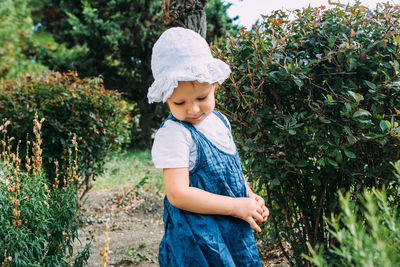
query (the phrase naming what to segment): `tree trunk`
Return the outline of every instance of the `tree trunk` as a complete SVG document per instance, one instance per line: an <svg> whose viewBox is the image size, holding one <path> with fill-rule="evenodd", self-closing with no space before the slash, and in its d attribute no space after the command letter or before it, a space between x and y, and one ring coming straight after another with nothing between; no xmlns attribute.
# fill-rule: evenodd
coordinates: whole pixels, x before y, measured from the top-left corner
<svg viewBox="0 0 400 267"><path fill-rule="evenodd" d="M164 24L167 26L178 26L190 29L198 33L205 38L207 30L206 15L204 7L208 0L163 0L162 7Z"/></svg>

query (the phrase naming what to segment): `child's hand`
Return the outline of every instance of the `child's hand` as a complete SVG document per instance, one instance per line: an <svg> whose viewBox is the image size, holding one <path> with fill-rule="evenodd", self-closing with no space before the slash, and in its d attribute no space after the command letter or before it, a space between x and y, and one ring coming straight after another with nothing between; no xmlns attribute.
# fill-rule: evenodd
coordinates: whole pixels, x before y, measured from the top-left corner
<svg viewBox="0 0 400 267"><path fill-rule="evenodd" d="M257 225L257 222L261 222L264 221L263 214L264 212L261 205L253 198L235 198L234 200L236 201L232 216L242 219L248 222L251 226L254 229L258 232L261 232L261 228Z"/></svg>
<svg viewBox="0 0 400 267"><path fill-rule="evenodd" d="M255 221L258 222L258 223L266 221L269 215L269 211L267 207L265 206L265 202L263 198L256 194L252 192L253 193L249 194L249 198L255 199L258 204L259 204L262 209L263 212L262 213L263 220L261 221Z"/></svg>

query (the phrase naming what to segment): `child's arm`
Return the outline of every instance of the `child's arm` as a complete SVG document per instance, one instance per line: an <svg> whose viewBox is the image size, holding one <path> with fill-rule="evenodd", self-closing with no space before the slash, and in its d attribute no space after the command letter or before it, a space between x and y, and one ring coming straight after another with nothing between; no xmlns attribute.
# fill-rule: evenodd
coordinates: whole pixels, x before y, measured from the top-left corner
<svg viewBox="0 0 400 267"><path fill-rule="evenodd" d="M257 225L256 221L260 222L264 221L262 214L263 214L263 209L255 199L251 198L234 198L215 194L193 187L189 187L189 173L188 168L168 168L163 170L165 188L169 202L176 207L188 211L196 213L222 215L230 215L247 221L255 231L261 232L261 228Z"/></svg>

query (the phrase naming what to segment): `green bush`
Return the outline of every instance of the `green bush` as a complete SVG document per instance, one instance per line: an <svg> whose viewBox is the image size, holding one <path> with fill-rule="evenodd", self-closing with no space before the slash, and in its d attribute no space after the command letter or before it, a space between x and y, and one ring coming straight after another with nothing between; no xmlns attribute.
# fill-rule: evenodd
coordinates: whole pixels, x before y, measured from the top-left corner
<svg viewBox="0 0 400 267"><path fill-rule="evenodd" d="M12 146L19 146L14 137L10 138L6 136L8 122L0 126L2 137L0 148L0 258L1 266L71 266L81 266L88 260L90 244L86 246L84 250L79 253L75 253L76 257L72 260L73 252L72 245L78 234L78 219L76 213L79 203L77 191L76 157L65 167L68 171L64 186L51 186L41 169L40 129L42 124L35 118L35 139L32 144L33 150L32 154L27 155L26 171L22 171L21 160L18 153L12 153Z"/></svg>
<svg viewBox="0 0 400 267"><path fill-rule="evenodd" d="M376 10L370 10L358 4L351 6L336 4L330 8L308 8L295 11L292 15L280 10L274 12L250 32L242 30L240 35L229 40L227 46L214 47L214 52L230 64L232 71L231 77L218 92L218 108L230 118L238 145L239 152L249 179L258 184L258 189L266 198L271 211L270 219L275 227L274 237L278 240L285 239L293 245L297 264L302 264L301 252L307 253L306 241L328 245L331 241L322 217L338 211L338 190L360 192L367 188L392 185L391 198L396 206L399 202L399 191L393 189L400 185L393 175L390 163L399 159L400 131L400 77L399 67L400 43L399 6L379 5Z"/></svg>
<svg viewBox="0 0 400 267"><path fill-rule="evenodd" d="M130 118L128 114L128 110L119 93L103 89L102 78L91 78L79 79L76 73L72 72L63 74L56 72L47 72L20 77L17 81L0 81L0 119L7 118L12 121L13 127L9 134L22 142L20 146L21 155L25 154L28 141L31 137L32 121L36 112L44 121L42 130L43 168L49 177L55 177L54 168L54 161L57 160L61 166L66 166L69 157L65 153L67 147L72 145L67 142L76 134L79 149L78 158L78 165L79 175L85 183L89 183L90 179L103 171L106 157L110 152L117 149L124 143L128 142L130 127ZM61 168L60 173L65 176L67 171Z"/></svg>
<svg viewBox="0 0 400 267"><path fill-rule="evenodd" d="M400 261L400 220L398 212L394 206L390 205L386 192L373 189L370 191L366 191L356 196L349 194L345 196L339 195L340 199L341 214L337 216L332 215L329 224L328 231L337 242L325 252L322 250L317 251L310 248L313 257L304 256L317 266L377 266L375 267L397 266ZM396 164L398 178L400 179L400 160ZM357 202L362 202L361 207Z"/></svg>

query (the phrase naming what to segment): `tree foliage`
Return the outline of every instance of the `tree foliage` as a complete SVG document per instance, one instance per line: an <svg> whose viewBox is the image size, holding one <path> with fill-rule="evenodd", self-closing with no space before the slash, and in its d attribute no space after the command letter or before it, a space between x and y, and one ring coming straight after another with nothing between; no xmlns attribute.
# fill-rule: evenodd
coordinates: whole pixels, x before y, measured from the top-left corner
<svg viewBox="0 0 400 267"><path fill-rule="evenodd" d="M227 2L227 4L220 0L208 0L207 4L205 7L205 11L207 18L207 27L206 40L210 43L220 42L226 40L227 35L236 36L239 31L239 26L233 23L239 17L231 18L227 15L227 11L232 4Z"/></svg>
<svg viewBox="0 0 400 267"><path fill-rule="evenodd" d="M15 78L21 73L25 73L45 69L45 67L34 60L34 55L32 54L33 42L33 23L30 12L30 7L33 1L25 0L3 0L0 6L0 15L1 19L0 24L0 77L7 78Z"/></svg>
<svg viewBox="0 0 400 267"><path fill-rule="evenodd" d="M301 252L307 253L306 241L328 246L333 240L327 231L322 217L338 211L338 190L359 192L367 188L392 185L388 190L395 205L399 204L399 181L394 177L390 163L400 159L400 76L399 67L400 43L399 6L381 5L375 10L369 10L358 3L354 6L333 5L330 9L321 8L296 10L292 19L282 10L274 12L257 28L250 32L242 31L238 38L230 40L226 46L214 49L225 61L229 62L233 72L230 79L219 92L219 109L230 117L239 145L239 150L249 177L258 183L260 192L266 195L271 211L271 219L275 226L275 239L284 238L294 246L297 263L301 263Z"/></svg>
<svg viewBox="0 0 400 267"><path fill-rule="evenodd" d="M53 53L52 51L42 50L41 60L52 69L62 71L76 69L81 77L102 75L106 88L119 90L128 99L134 103L132 116L138 118L139 122L134 128L133 140L138 145L150 146L151 131L156 125L163 113L155 110L161 109L153 105L148 105L146 99L147 89L153 80L150 67L151 49L153 44L164 28L160 20L161 10L161 0L146 1L142 0L130 1L124 0L106 1L102 0L94 1L73 1L43 0L43 4L37 13L37 23L41 23L43 29L51 33L58 43L66 43L70 49L77 46L81 48L78 53L71 57L69 62L62 55Z"/></svg>

